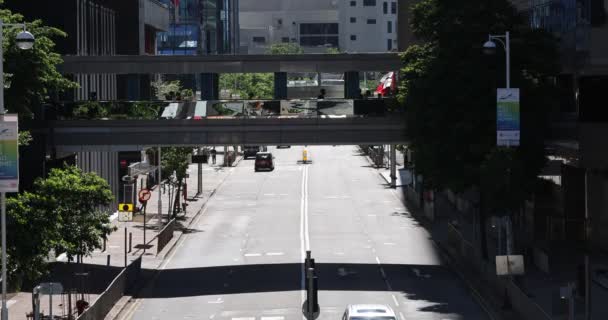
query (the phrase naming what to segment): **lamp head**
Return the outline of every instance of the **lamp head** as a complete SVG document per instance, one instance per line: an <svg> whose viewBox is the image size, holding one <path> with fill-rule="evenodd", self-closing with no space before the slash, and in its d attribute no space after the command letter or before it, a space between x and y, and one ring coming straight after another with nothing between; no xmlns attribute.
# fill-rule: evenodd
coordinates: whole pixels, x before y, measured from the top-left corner
<svg viewBox="0 0 608 320"><path fill-rule="evenodd" d="M489 40L485 42L483 46L483 52L488 55L492 55L495 54L496 50L496 45L493 41Z"/></svg>
<svg viewBox="0 0 608 320"><path fill-rule="evenodd" d="M34 44L35 40L35 39L34 35L27 31L23 31L16 35L16 43L19 48L23 50L28 50L32 48Z"/></svg>

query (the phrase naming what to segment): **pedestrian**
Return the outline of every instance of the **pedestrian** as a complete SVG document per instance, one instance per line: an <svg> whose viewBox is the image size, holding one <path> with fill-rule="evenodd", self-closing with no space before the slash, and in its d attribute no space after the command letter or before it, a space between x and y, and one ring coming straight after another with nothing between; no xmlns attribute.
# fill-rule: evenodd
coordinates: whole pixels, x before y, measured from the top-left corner
<svg viewBox="0 0 608 320"><path fill-rule="evenodd" d="M320 91L320 93L318 97L316 98L319 99L325 99L326 91L326 90L322 88Z"/></svg>
<svg viewBox="0 0 608 320"><path fill-rule="evenodd" d="M212 160L212 164L216 164L216 159L217 151L215 150L215 146L211 151Z"/></svg>

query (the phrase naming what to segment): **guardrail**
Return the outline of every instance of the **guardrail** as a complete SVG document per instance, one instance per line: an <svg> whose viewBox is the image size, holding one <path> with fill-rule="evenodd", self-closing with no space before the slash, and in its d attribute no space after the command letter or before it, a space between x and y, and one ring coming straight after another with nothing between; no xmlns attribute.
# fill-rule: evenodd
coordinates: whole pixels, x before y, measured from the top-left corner
<svg viewBox="0 0 608 320"><path fill-rule="evenodd" d="M177 219L173 219L158 233L157 238L157 255L159 254L170 241L173 237L175 228L176 220Z"/></svg>
<svg viewBox="0 0 608 320"><path fill-rule="evenodd" d="M76 318L79 320L93 320L104 319L119 299L133 287L141 271L141 256L140 256L118 274L104 292L96 299L94 303Z"/></svg>

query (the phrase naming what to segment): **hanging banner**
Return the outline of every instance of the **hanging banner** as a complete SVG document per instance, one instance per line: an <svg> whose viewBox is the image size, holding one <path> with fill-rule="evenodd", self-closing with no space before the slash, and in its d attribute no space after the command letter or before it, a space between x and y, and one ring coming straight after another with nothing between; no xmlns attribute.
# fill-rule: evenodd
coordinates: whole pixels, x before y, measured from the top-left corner
<svg viewBox="0 0 608 320"><path fill-rule="evenodd" d="M497 91L497 146L519 146L520 142L520 90L517 88L508 89L500 88Z"/></svg>
<svg viewBox="0 0 608 320"><path fill-rule="evenodd" d="M17 115L7 115L4 116L4 120L0 122L0 192L19 192L19 177L18 142L18 119Z"/></svg>

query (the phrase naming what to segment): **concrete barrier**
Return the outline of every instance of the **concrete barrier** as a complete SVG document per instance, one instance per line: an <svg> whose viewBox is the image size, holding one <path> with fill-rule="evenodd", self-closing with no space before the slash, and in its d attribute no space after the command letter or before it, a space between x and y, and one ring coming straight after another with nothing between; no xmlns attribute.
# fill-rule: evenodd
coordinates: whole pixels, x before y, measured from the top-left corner
<svg viewBox="0 0 608 320"><path fill-rule="evenodd" d="M119 299L133 287L141 271L141 256L139 258L133 261L129 266L125 268L118 274L107 288L97 299L94 303L76 318L79 320L89 320L104 319Z"/></svg>
<svg viewBox="0 0 608 320"><path fill-rule="evenodd" d="M157 253L158 255L171 240L173 237L175 228L176 220L177 219L172 219L158 234L156 237L157 239Z"/></svg>

